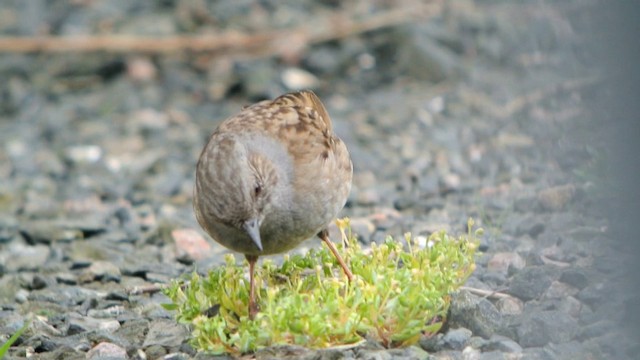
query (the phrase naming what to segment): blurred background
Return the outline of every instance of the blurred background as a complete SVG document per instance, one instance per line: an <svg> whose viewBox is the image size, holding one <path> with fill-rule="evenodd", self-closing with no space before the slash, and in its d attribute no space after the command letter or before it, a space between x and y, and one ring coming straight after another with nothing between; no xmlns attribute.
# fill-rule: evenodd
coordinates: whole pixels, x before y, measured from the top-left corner
<svg viewBox="0 0 640 360"><path fill-rule="evenodd" d="M636 298L638 193L638 81L637 6L588 0L552 1L449 0L363 1L308 0L279 2L265 0L61 1L0 1L0 341L16 331L30 312L42 315L11 351L11 355L37 354L42 358L96 355L96 343L108 342L119 355L157 357L172 353L195 357L186 334L159 305L167 299L158 293L132 294L127 289L162 284L195 269L202 272L221 262L225 249L209 240L197 225L191 207L195 163L204 144L218 123L248 104L299 89L313 89L326 104L337 131L351 151L355 170L353 190L342 215L351 217L353 229L364 246L409 232L422 237L442 229L458 234L465 231L469 216L485 229L477 272L469 281L469 287L510 294L509 300L473 295L479 311L451 315L451 324L437 340L420 342L421 347L439 357L469 349L483 358L634 358L637 353ZM154 335L154 328L172 333L169 341ZM295 251L321 246L315 239Z"/></svg>

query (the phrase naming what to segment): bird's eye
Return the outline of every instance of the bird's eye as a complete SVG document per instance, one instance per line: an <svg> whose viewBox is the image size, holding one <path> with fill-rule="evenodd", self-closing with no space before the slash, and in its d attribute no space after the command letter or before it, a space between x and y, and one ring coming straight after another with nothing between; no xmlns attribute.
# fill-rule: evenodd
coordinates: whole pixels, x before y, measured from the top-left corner
<svg viewBox="0 0 640 360"><path fill-rule="evenodd" d="M256 196L260 195L260 194L262 191L262 186L260 184L256 184L254 188L254 195Z"/></svg>

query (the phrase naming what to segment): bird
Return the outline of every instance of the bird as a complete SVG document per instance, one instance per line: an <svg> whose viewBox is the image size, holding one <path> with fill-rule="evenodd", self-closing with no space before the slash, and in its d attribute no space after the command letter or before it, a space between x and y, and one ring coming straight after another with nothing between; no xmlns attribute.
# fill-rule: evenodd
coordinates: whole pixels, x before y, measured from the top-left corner
<svg viewBox="0 0 640 360"><path fill-rule="evenodd" d="M233 251L244 254L249 266L249 318L254 319L258 312L254 271L258 257L287 252L313 236L317 236L325 243L336 258L349 282L353 282L353 274L329 238L328 226L346 203L351 187L353 172L353 165L346 145L334 132L328 112L316 94L308 89L284 94L272 100L264 100L243 108L239 113L221 122L209 138L201 153L196 166L193 205L198 223L216 242Z"/></svg>

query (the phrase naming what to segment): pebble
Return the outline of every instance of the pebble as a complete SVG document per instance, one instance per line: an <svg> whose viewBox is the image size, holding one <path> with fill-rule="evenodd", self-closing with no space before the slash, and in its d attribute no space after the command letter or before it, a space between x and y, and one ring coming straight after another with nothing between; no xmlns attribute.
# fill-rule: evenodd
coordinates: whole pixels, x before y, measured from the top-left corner
<svg viewBox="0 0 640 360"><path fill-rule="evenodd" d="M176 256L179 261L190 263L196 261L201 260L211 255L211 245L199 232L193 229L186 228L182 229L175 229L170 232L175 242L176 250Z"/></svg>
<svg viewBox="0 0 640 360"><path fill-rule="evenodd" d="M557 275L557 271L548 267L536 266L534 267L528 267L524 268L512 277L508 292L512 295L524 301L532 300L541 296L551 285Z"/></svg>
<svg viewBox="0 0 640 360"><path fill-rule="evenodd" d="M464 328L454 329L450 330L444 335L442 339L446 346L451 349L456 350L461 350L465 348L471 337L473 333L469 330Z"/></svg>
<svg viewBox="0 0 640 360"><path fill-rule="evenodd" d="M508 274L510 268L517 270L519 270L525 267L526 263L525 261L519 254L511 252L500 252L494 254L489 261L487 265L487 270L500 273L506 275Z"/></svg>
<svg viewBox="0 0 640 360"><path fill-rule="evenodd" d="M505 298L500 298L496 303L496 307L502 315L518 315L522 313L524 308L523 304L521 300L513 297L509 297Z"/></svg>
<svg viewBox="0 0 640 360"><path fill-rule="evenodd" d="M172 320L155 320L150 323L148 332L144 341L143 347L160 346L167 348L178 348L184 340L188 332L186 328Z"/></svg>
<svg viewBox="0 0 640 360"><path fill-rule="evenodd" d="M307 89L314 89L319 85L319 80L316 76L309 72L299 68L290 67L283 70L281 74L281 79L283 83L287 89L293 91Z"/></svg>
<svg viewBox="0 0 640 360"><path fill-rule="evenodd" d="M570 184L558 186L545 189L541 190L538 194L538 200L540 204L541 208L547 211L558 211L565 207L566 204L570 202L576 193L576 189L574 185Z"/></svg>
<svg viewBox="0 0 640 360"><path fill-rule="evenodd" d="M0 254L0 262L3 266L6 272L14 272L28 270L37 270L43 267L51 255L51 249L49 246L39 245L30 246L17 241L9 244Z"/></svg>
<svg viewBox="0 0 640 360"><path fill-rule="evenodd" d="M81 273L78 279L80 283L86 283L95 281L108 282L112 281L119 282L121 277L120 269L114 264L110 262L106 261L94 261L90 266Z"/></svg>
<svg viewBox="0 0 640 360"><path fill-rule="evenodd" d="M549 311L534 311L522 314L522 323L517 330L518 342L521 346L526 347L544 346L550 342L557 343L569 342L577 336L579 329L578 323L575 319L563 312L551 310Z"/></svg>
<svg viewBox="0 0 640 360"><path fill-rule="evenodd" d="M110 343L105 342L101 342L92 348L87 352L86 359L104 359L106 358L115 360L116 359L128 359L127 353L125 349L117 345Z"/></svg>
<svg viewBox="0 0 640 360"><path fill-rule="evenodd" d="M500 313L491 302L486 299L475 296L463 290L459 292L452 297L450 309L450 326L458 326L471 330L473 334L487 338L494 334L497 330L503 326L503 319Z"/></svg>

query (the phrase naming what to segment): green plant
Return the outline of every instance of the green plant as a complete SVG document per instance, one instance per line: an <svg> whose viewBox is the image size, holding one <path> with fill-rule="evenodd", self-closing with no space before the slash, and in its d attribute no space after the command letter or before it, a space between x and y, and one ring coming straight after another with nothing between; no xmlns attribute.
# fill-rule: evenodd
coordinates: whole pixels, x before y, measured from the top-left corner
<svg viewBox="0 0 640 360"><path fill-rule="evenodd" d="M25 321L23 326L10 337L5 343L0 346L0 359L2 359L5 355L14 342L17 340L28 327L30 323L30 321Z"/></svg>
<svg viewBox="0 0 640 360"><path fill-rule="evenodd" d="M386 347L406 346L414 343L423 335L433 335L440 329L450 303L450 294L463 284L475 269L474 255L480 230L472 231L473 221L469 219L469 232L455 239L443 231L433 234L420 246L419 241L407 234L403 242L387 238L384 244L372 246L364 251L350 232L347 219L337 222L348 246L340 249L357 279L350 284L339 270L339 266L327 248L286 258L280 267L267 260L256 271L257 284L263 284L259 293L261 311L252 322L247 315L248 285L245 277L246 267L236 265L233 255L226 256L226 265L213 270L205 278L193 273L188 283L175 281L165 292L172 301L166 308L177 311L177 321L192 326L192 341L196 348L213 353L243 353L267 346L282 344L296 344L314 348L321 348L343 344L354 344L366 338L379 340Z"/></svg>

